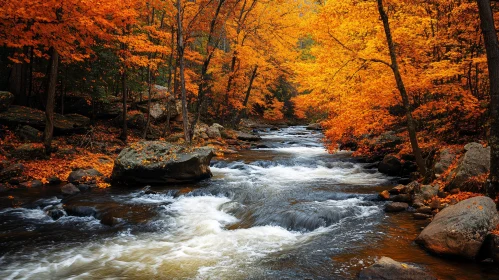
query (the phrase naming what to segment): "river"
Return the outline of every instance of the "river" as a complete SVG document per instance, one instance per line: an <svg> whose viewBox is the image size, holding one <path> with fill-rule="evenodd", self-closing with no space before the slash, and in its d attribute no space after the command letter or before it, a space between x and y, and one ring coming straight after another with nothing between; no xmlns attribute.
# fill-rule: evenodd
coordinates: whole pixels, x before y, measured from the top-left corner
<svg viewBox="0 0 499 280"><path fill-rule="evenodd" d="M169 187L153 187L149 193L141 189L124 189L117 186L108 189L89 192L64 200L56 197L59 189L46 187L34 190L19 190L16 196L20 198L15 208L11 206L12 201L5 197L0 198L0 279L353 279L362 268L372 264L379 256L387 256L399 261L414 263L425 267L432 273L442 279L491 279L498 275L498 270L491 265L441 259L426 253L412 242L426 222L412 220L410 213L386 214L383 210L384 202L378 201L377 193L396 184L397 180L378 173L372 164L362 163L346 152L328 154L321 143L322 134L298 126L274 131L262 132L261 148L241 152L238 156L212 162L213 178L194 185ZM46 206L60 203L96 207L100 217L114 217L112 226L104 225L95 217L64 216L56 221L45 214Z"/></svg>

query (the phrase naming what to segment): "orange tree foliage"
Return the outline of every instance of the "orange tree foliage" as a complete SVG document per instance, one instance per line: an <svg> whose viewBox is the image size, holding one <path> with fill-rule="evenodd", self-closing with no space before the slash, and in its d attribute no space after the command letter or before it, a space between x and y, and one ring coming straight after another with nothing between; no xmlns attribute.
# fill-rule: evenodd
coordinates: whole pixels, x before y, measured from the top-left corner
<svg viewBox="0 0 499 280"><path fill-rule="evenodd" d="M328 117L323 120L332 149L336 148L337 141L343 138L376 135L393 128L406 120L391 70L386 64L389 60L386 40L375 2L347 0L343 1L329 1L317 6L302 28L306 31L311 42L302 51L302 58L292 67L296 72L295 80L306 94L294 99L302 118L309 111L326 113ZM487 104L485 52L481 46L477 8L474 1L456 1L446 0L424 1L388 0L386 5L402 75L409 95L414 117L417 121L421 146L432 146L444 142L453 142L470 134L484 133L484 115Z"/></svg>

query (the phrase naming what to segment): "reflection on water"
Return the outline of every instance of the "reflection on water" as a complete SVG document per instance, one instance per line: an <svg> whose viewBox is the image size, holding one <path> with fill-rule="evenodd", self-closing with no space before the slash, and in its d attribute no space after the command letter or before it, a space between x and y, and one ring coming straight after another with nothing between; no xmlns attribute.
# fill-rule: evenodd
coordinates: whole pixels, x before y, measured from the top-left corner
<svg viewBox="0 0 499 280"><path fill-rule="evenodd" d="M491 278L498 271L486 266L446 261L430 256L413 244L422 224L411 220L407 214L386 215L382 210L384 203L377 201L376 193L392 184L391 179L355 160L346 152L329 155L320 142L321 134L307 131L302 126L262 133L265 148L242 152L238 157L212 163L213 178L195 185L170 187L155 187L149 191L122 189L117 186L107 190L83 194L68 200L57 199L57 189L45 189L23 194L23 208L9 208L6 203L0 211L0 279L155 279L336 279L354 278L360 269L373 263L377 257L386 255L397 260L425 265L437 276L452 279L457 275L462 279ZM97 214L89 217L64 216L56 221L46 215L48 207L59 204L95 207ZM113 223L100 223L111 216Z"/></svg>

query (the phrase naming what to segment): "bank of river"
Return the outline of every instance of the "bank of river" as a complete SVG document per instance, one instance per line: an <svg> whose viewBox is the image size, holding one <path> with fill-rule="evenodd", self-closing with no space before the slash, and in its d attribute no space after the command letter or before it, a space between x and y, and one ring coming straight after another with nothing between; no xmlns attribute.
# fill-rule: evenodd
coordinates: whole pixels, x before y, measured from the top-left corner
<svg viewBox="0 0 499 280"><path fill-rule="evenodd" d="M373 263L377 257L387 256L399 261L419 264L427 267L432 274L442 279L492 279L499 271L488 265L442 259L429 255L412 242L426 222L414 221L408 213L386 214L383 210L384 202L378 201L377 193L394 185L397 180L378 173L370 164L360 163L346 152L329 155L321 143L322 134L300 127L293 127L280 130L262 133L264 148L246 151L229 159L212 162L213 178L194 185L170 187L154 187L146 192L140 189L125 189L118 187L85 193L63 201L56 197L58 189L45 188L27 191L21 189L17 195L23 197L18 208L7 207L7 197L0 200L0 279L155 279L353 279L361 269ZM56 221L46 215L44 208L57 203L94 207L98 213L89 217L64 216ZM112 220L104 226L100 220Z"/></svg>

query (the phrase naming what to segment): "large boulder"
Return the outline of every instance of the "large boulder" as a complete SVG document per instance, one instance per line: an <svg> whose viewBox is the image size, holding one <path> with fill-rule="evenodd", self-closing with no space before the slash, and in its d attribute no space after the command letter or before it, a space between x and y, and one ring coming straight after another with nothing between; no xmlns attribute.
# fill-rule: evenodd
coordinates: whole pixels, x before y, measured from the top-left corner
<svg viewBox="0 0 499 280"><path fill-rule="evenodd" d="M453 170L447 179L449 183L447 187L448 189L452 189L459 188L463 191L469 191L467 184L471 178L489 172L490 168L490 147L484 148L481 144L477 143L469 143L464 147L466 152L460 161L457 168Z"/></svg>
<svg viewBox="0 0 499 280"><path fill-rule="evenodd" d="M385 207L385 212L401 212L406 210L409 206L407 203L401 202L390 202L392 203L388 203Z"/></svg>
<svg viewBox="0 0 499 280"><path fill-rule="evenodd" d="M206 129L206 134L209 136L207 137L214 139L223 137L221 135L221 130L223 130L223 126L220 125L216 123Z"/></svg>
<svg viewBox="0 0 499 280"><path fill-rule="evenodd" d="M469 259L474 259L477 255L487 234L495 228L499 222L499 218L494 201L487 197L475 197L460 202L455 205L447 207L437 214L433 220L421 233L415 241L431 252L443 255L459 256Z"/></svg>
<svg viewBox="0 0 499 280"><path fill-rule="evenodd" d="M402 169L402 164L400 160L396 157L393 155L386 155L383 159L379 164L378 167L378 171L385 174L392 176L394 176L399 175Z"/></svg>
<svg viewBox="0 0 499 280"><path fill-rule="evenodd" d="M41 140L42 133L38 130L29 125L25 125L16 130L16 134L21 140L29 142L40 142Z"/></svg>
<svg viewBox="0 0 499 280"><path fill-rule="evenodd" d="M186 147L172 144L160 141L146 141L133 144L123 150L116 159L112 174L112 181L127 185L152 185L178 183L186 183L193 182L208 178L212 176L209 166L211 158L214 156L212 149L206 147L200 148Z"/></svg>
<svg viewBox="0 0 499 280"><path fill-rule="evenodd" d="M15 99L14 95L12 93L5 91L0 91L0 112L8 109L10 105L12 105Z"/></svg>
<svg viewBox="0 0 499 280"><path fill-rule="evenodd" d="M24 144L16 148L11 152L11 156L16 157L14 158L25 160L42 159L46 159L47 157L43 147L34 145L32 144Z"/></svg>
<svg viewBox="0 0 499 280"><path fill-rule="evenodd" d="M237 139L244 141L260 141L261 139L261 137L257 135L242 132L238 132L237 137Z"/></svg>
<svg viewBox="0 0 499 280"><path fill-rule="evenodd" d="M386 257L383 257L371 266L364 269L359 273L359 279L364 280L430 280L435 280L437 279L423 270L414 266L398 262L390 258Z"/></svg>
<svg viewBox="0 0 499 280"><path fill-rule="evenodd" d="M437 160L433 168L433 172L437 177L443 173L449 168L456 158L456 154L455 150L449 148L445 148L441 150Z"/></svg>
<svg viewBox="0 0 499 280"><path fill-rule="evenodd" d="M24 125L28 125L41 130L45 128L46 121L45 112L27 107L19 106L11 106L4 112L0 112L0 123L16 127ZM70 118L56 113L54 115L54 133L64 134L82 132L86 131L89 120L83 116L79 116L77 121L75 121L76 115ZM82 121L84 119L87 121Z"/></svg>

